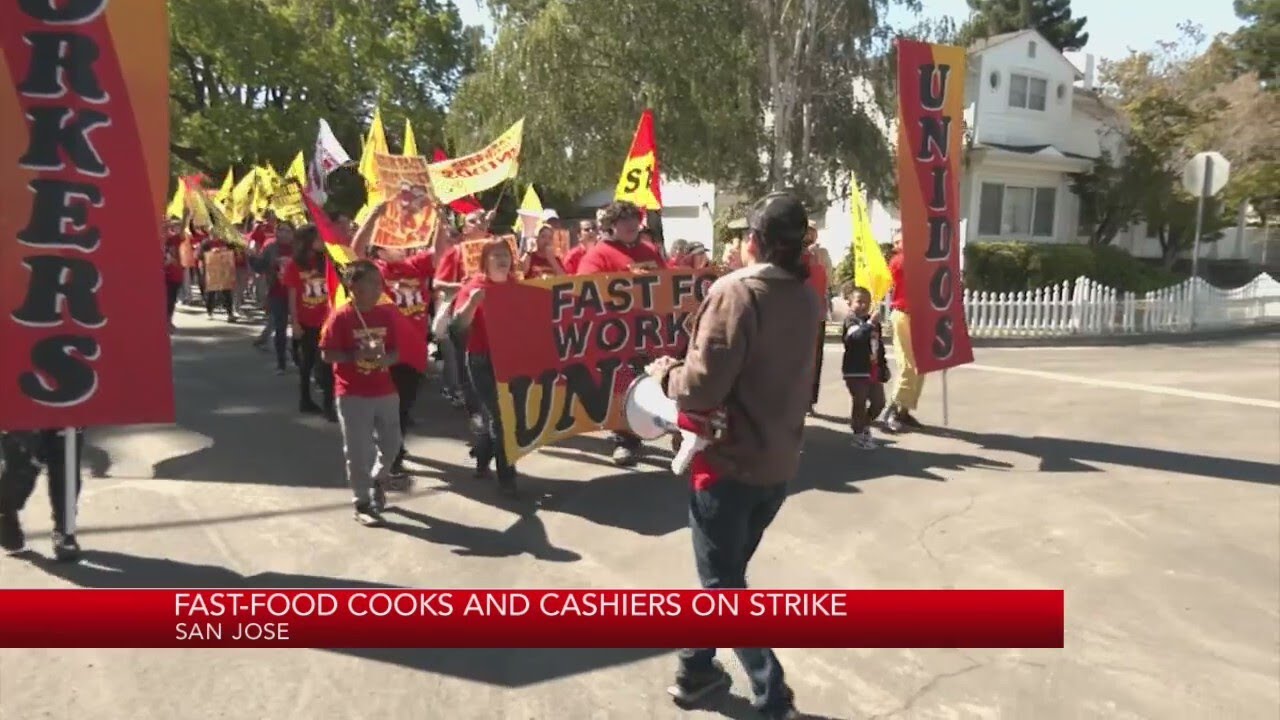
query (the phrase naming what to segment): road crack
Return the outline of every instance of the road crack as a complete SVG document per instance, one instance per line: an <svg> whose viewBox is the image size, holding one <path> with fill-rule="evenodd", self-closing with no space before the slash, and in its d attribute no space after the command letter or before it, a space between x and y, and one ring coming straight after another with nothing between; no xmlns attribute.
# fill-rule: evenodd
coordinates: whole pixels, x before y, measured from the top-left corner
<svg viewBox="0 0 1280 720"><path fill-rule="evenodd" d="M945 513L926 524L918 533L916 537L916 542L939 569L940 574L945 574L945 565L937 556L926 540L928 533L944 522L963 516L971 510L975 503L977 497L971 494L965 506L959 510Z"/></svg>

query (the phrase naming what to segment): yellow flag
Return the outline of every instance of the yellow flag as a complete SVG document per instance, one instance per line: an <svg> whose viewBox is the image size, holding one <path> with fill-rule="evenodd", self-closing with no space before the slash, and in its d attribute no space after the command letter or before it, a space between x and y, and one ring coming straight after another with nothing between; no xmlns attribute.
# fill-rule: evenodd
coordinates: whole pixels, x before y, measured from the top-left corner
<svg viewBox="0 0 1280 720"><path fill-rule="evenodd" d="M252 210L255 190L257 183L258 168L253 168L235 184L231 192L228 214L231 221L237 223L243 222L246 217Z"/></svg>
<svg viewBox="0 0 1280 720"><path fill-rule="evenodd" d="M853 223L854 283L869 290L872 297L872 307L877 308L886 295L892 283L888 268L882 252L871 231L868 209L862 190L855 178L852 182L851 206Z"/></svg>
<svg viewBox="0 0 1280 720"><path fill-rule="evenodd" d="M645 110L642 114L615 191L615 200L624 200L629 201L646 210L660 210L662 206L660 183L660 175L652 110Z"/></svg>
<svg viewBox="0 0 1280 720"><path fill-rule="evenodd" d="M416 140L410 121L406 117L405 126L404 145L403 156L416 156L420 154L417 147Z"/></svg>
<svg viewBox="0 0 1280 720"><path fill-rule="evenodd" d="M234 186L233 170L229 168L226 176L220 188L214 196L213 201L225 214L230 210Z"/></svg>
<svg viewBox="0 0 1280 720"><path fill-rule="evenodd" d="M256 179L252 205L252 209L255 215L261 215L270 207L272 198L282 182L280 177L271 164L267 163L265 167L257 167Z"/></svg>
<svg viewBox="0 0 1280 720"><path fill-rule="evenodd" d="M166 218L184 219L185 210L185 190L182 178L180 177L174 194L166 209Z"/></svg>
<svg viewBox="0 0 1280 720"><path fill-rule="evenodd" d="M528 187L517 213L520 221L524 237L530 237L536 233L541 219L541 215L544 208L532 183Z"/></svg>
<svg viewBox="0 0 1280 720"><path fill-rule="evenodd" d="M380 192L376 170L375 154L390 154L380 113L380 109L376 109L368 136L364 144L359 165L359 173L365 181L367 196L366 206L357 214L357 221L362 222L372 210L372 208L382 200L382 193Z"/></svg>
<svg viewBox="0 0 1280 720"><path fill-rule="evenodd" d="M303 153L299 151L288 168L285 175L285 179L295 179L301 184L305 185L307 178L307 171Z"/></svg>

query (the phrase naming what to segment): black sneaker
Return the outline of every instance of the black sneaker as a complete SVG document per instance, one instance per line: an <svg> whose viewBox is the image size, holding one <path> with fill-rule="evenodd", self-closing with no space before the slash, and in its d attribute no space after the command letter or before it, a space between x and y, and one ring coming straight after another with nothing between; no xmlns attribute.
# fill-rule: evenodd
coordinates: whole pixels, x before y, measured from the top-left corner
<svg viewBox="0 0 1280 720"><path fill-rule="evenodd" d="M666 689L678 706L685 707L697 705L710 696L729 688L732 682L731 678L718 661L713 661L711 668L705 671L693 674L678 673L674 684Z"/></svg>
<svg viewBox="0 0 1280 720"><path fill-rule="evenodd" d="M56 562L74 562L80 559L81 549L74 535L63 534L55 531L53 534L53 550Z"/></svg>
<svg viewBox="0 0 1280 720"><path fill-rule="evenodd" d="M25 546L25 537L18 516L16 512L0 513L0 548L9 553L14 553L22 550Z"/></svg>
<svg viewBox="0 0 1280 720"><path fill-rule="evenodd" d="M380 486L375 486L372 495L371 504L374 511L380 515L386 510L387 504L387 498L385 489Z"/></svg>
<svg viewBox="0 0 1280 720"><path fill-rule="evenodd" d="M507 477L503 477L499 476L498 481L498 489L501 494L508 497L517 497L518 491L516 481L514 475Z"/></svg>
<svg viewBox="0 0 1280 720"><path fill-rule="evenodd" d="M923 424L918 421L910 412L904 410L898 412L897 415L898 420L902 425L915 430L923 429Z"/></svg>
<svg viewBox="0 0 1280 720"><path fill-rule="evenodd" d="M304 414L320 414L323 412L320 406L309 399L300 400L299 407L299 411Z"/></svg>
<svg viewBox="0 0 1280 720"><path fill-rule="evenodd" d="M612 460L616 466L623 467L631 467L636 465L638 461L638 454L636 450L630 447L623 445L619 445L615 449L612 455Z"/></svg>
<svg viewBox="0 0 1280 720"><path fill-rule="evenodd" d="M380 511L375 507L373 503L363 503L355 505L354 514L355 520L365 527L382 527L385 523Z"/></svg>

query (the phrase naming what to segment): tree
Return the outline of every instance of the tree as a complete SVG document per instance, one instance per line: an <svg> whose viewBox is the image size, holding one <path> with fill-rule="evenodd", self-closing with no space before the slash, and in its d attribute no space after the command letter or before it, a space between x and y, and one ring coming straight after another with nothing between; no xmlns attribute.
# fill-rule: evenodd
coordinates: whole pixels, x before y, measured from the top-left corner
<svg viewBox="0 0 1280 720"><path fill-rule="evenodd" d="M527 118L520 174L532 181L581 192L614 184L640 111L646 107L654 109L662 169L681 178L714 182L748 194L774 188L797 189L817 205L832 191L841 192L852 168L877 198L892 195L893 167L883 121L891 112L893 69L888 48L893 33L880 18L890 5L912 0L564 0L490 0L498 24L497 41L453 101L446 131L457 152L475 150L521 116Z"/></svg>
<svg viewBox="0 0 1280 720"><path fill-rule="evenodd" d="M1234 0L1234 9L1237 16L1246 21L1247 25L1236 32L1234 39L1240 63L1246 71L1255 73L1265 83L1273 82L1280 73L1280 0Z"/></svg>
<svg viewBox="0 0 1280 720"><path fill-rule="evenodd" d="M988 36L1031 28L1037 29L1058 51L1079 50L1087 44L1090 34L1082 31L1088 18L1073 19L1069 0L966 0L973 14L960 31L961 38L967 44Z"/></svg>
<svg viewBox="0 0 1280 720"><path fill-rule="evenodd" d="M1198 52L1206 39L1198 26L1183 22L1178 40L1160 43L1156 51L1135 53L1120 61L1102 63L1102 79L1111 99L1123 112L1125 121L1124 142L1139 190L1132 219L1141 219L1157 233L1166 267L1172 267L1181 252L1190 248L1194 239L1197 201L1181 187L1181 174L1188 158L1203 148L1208 131L1223 110L1222 100L1213 93L1230 75L1229 54L1219 38L1205 52ZM1203 239L1216 241L1219 229L1227 224L1217 200L1207 201Z"/></svg>
<svg viewBox="0 0 1280 720"><path fill-rule="evenodd" d="M1089 171L1073 175L1072 190L1081 202L1081 229L1089 232L1089 245L1109 245L1118 233L1131 225L1137 215L1142 199L1142 191L1155 169L1147 154L1133 152L1121 153L1119 160L1109 151L1103 150Z"/></svg>
<svg viewBox="0 0 1280 720"><path fill-rule="evenodd" d="M389 129L403 126L402 117L411 117L422 138L439 138L446 103L478 50L479 28L464 28L454 5L433 0L169 0L171 45L170 90L171 104L171 152L181 173L194 169L211 175L269 160L281 167L299 151L313 147L318 119L326 118L349 151L358 152L364 124L376 104L382 106Z"/></svg>

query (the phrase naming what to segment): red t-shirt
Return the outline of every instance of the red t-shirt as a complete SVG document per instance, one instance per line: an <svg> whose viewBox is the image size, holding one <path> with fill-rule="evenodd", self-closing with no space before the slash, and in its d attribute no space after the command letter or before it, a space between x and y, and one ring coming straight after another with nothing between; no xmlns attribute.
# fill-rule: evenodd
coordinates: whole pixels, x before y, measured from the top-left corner
<svg viewBox="0 0 1280 720"><path fill-rule="evenodd" d="M586 252L581 261L575 274L582 275L600 273L626 272L635 269L647 269L656 270L665 268L666 264L654 246L643 242L638 242L628 246L613 241L601 241Z"/></svg>
<svg viewBox="0 0 1280 720"><path fill-rule="evenodd" d="M265 247L271 241L275 240L275 228L264 223L258 223L247 236L255 249L259 250Z"/></svg>
<svg viewBox="0 0 1280 720"><path fill-rule="evenodd" d="M389 305L379 305L364 313L362 324L353 303L349 302L331 313L323 326L319 346L321 350L344 352L355 352L359 343L366 341L381 342L385 353L390 354L397 350L396 324L398 320L396 310ZM377 363L334 363L335 396L379 397L396 394L396 389L388 369Z"/></svg>
<svg viewBox="0 0 1280 720"><path fill-rule="evenodd" d="M487 355L490 351L490 345L487 333L484 315L484 299L475 310L467 335L466 352L473 354ZM453 309L455 313L463 307L471 295L478 289L483 288L487 291L499 284L490 280L487 276L478 274L467 280L454 300ZM508 283L515 282L514 276L508 276Z"/></svg>
<svg viewBox="0 0 1280 720"><path fill-rule="evenodd" d="M433 277L435 271L433 258L430 252L422 252L402 261L390 262L381 260L375 261L383 277L386 290L402 314L416 322L425 323L432 290Z"/></svg>
<svg viewBox="0 0 1280 720"><path fill-rule="evenodd" d="M275 262L275 267L270 270L268 274L269 281L268 296L287 299L288 289L283 282L284 272L292 257L293 251L291 244L283 243L273 237L264 248L273 246L277 246Z"/></svg>
<svg viewBox="0 0 1280 720"><path fill-rule="evenodd" d="M320 328L324 325L329 309L329 301L324 259L318 258L311 270L303 270L292 258L287 262L283 274L283 285L295 296L297 320L304 328Z"/></svg>
<svg viewBox="0 0 1280 720"><path fill-rule="evenodd" d="M888 268L892 282L892 292L891 309L908 313L906 290L903 280L903 254L899 251L888 261Z"/></svg>
<svg viewBox="0 0 1280 720"><path fill-rule="evenodd" d="M434 279L441 282L458 283L463 282L465 278L461 254L459 245L454 244L440 257L436 266Z"/></svg>
<svg viewBox="0 0 1280 720"><path fill-rule="evenodd" d="M167 235L164 239L164 266L166 282L172 284L180 284L184 281L185 269L182 264L181 248L186 238L180 233L175 235Z"/></svg>
<svg viewBox="0 0 1280 720"><path fill-rule="evenodd" d="M546 257L540 253L536 253L530 256L529 267L527 275L530 278L535 278L557 274L557 270Z"/></svg>
<svg viewBox="0 0 1280 720"><path fill-rule="evenodd" d="M823 310L823 317L825 318L825 308L827 304L829 281L825 267L816 254L811 251L807 251L803 254L809 270L808 284L814 289L817 294Z"/></svg>
<svg viewBox="0 0 1280 720"><path fill-rule="evenodd" d="M579 244L571 249L562 260L565 269L568 274L576 274L579 266L588 249L585 245Z"/></svg>

